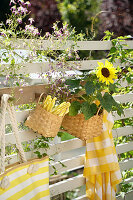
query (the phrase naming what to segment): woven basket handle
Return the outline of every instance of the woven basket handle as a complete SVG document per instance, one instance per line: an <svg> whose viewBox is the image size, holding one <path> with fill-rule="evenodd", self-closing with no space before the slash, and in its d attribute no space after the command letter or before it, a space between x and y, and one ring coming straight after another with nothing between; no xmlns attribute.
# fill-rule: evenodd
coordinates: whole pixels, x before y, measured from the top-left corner
<svg viewBox="0 0 133 200"><path fill-rule="evenodd" d="M6 110L8 110L9 116L10 118L13 131L13 132L15 136L17 149L19 150L20 157L22 161L22 162L26 162L27 161L25 155L21 142L19 138L18 132L18 128L16 119L14 106L11 106L9 102L8 104L8 101L11 96L7 94L5 94L2 96L1 103L1 125L0 129L1 145L1 172L4 173L5 169L5 122Z"/></svg>
<svg viewBox="0 0 133 200"><path fill-rule="evenodd" d="M101 107L102 106L100 106L96 114L97 116L99 114Z"/></svg>
<svg viewBox="0 0 133 200"><path fill-rule="evenodd" d="M43 96L44 95L46 95L46 93L41 93L40 98L39 96L38 105L40 103L41 99Z"/></svg>

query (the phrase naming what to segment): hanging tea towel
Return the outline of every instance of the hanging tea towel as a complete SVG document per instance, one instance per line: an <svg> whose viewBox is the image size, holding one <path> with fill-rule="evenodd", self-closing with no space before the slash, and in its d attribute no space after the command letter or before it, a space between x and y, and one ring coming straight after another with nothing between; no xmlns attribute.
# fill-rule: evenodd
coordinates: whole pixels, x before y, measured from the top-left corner
<svg viewBox="0 0 133 200"><path fill-rule="evenodd" d="M84 172L84 176L86 179L86 193L87 197L91 200L115 200L116 184L118 184L122 181L120 169L114 144L112 135L113 119L111 114L104 111L103 118L103 131L101 135L97 137L87 140L86 147L85 163Z"/></svg>

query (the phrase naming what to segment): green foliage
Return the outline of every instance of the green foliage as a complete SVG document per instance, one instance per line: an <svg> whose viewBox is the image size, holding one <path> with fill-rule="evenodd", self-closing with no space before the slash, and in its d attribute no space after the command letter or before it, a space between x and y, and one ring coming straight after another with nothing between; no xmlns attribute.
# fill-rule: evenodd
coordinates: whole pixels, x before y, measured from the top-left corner
<svg viewBox="0 0 133 200"><path fill-rule="evenodd" d="M118 90L118 88L117 84L111 84L111 86L109 85L108 87L105 83L99 82L99 81L95 74L94 70L93 72L90 72L87 76L81 75L80 78L75 77L75 79L70 79L66 80L65 84L68 85L68 89L70 90L71 94L76 95L77 101L73 101L71 104L70 108L69 115L74 116L78 114L79 113L83 113L86 120L87 120L96 114L99 109L102 111L102 109L108 110L106 111L109 112L115 109L119 115L123 114L123 109L120 104L115 101L112 95L108 92L104 92L104 94L102 94L104 90L111 90L111 92ZM96 105L94 101L99 100L99 105Z"/></svg>
<svg viewBox="0 0 133 200"><path fill-rule="evenodd" d="M94 83L90 81L87 81L86 85L85 83L85 90L87 95L90 95L95 92L95 88L96 90Z"/></svg>
<svg viewBox="0 0 133 200"><path fill-rule="evenodd" d="M70 89L78 88L80 83L80 79L75 79L77 80L73 79L74 80L70 79L67 79L65 82L65 84L69 86Z"/></svg>
<svg viewBox="0 0 133 200"><path fill-rule="evenodd" d="M111 40L112 46L108 55L108 58L110 62L115 63L117 59L121 61L119 62L125 66L120 69L118 66L119 72L118 78L121 80L126 80L128 84L132 84L133 82L133 72L132 68L133 64L133 49L125 49L123 48L127 46L126 44L126 40L133 38L130 35L126 36L121 36L114 39L111 38L115 35L114 34L108 31L105 32L104 40Z"/></svg>
<svg viewBox="0 0 133 200"><path fill-rule="evenodd" d="M77 115L79 110L80 110L81 104L77 101L73 101L71 104L70 108L69 109L69 114L70 116L74 116Z"/></svg>
<svg viewBox="0 0 133 200"><path fill-rule="evenodd" d="M106 112L110 112L111 111L113 106L115 106L116 109L118 114L120 115L123 114L123 110L121 106L119 106L121 105L117 103L112 96L113 95L108 94L110 93L105 92L105 94L103 96L99 93L97 96L97 98L100 102L104 109L108 111Z"/></svg>
<svg viewBox="0 0 133 200"><path fill-rule="evenodd" d="M42 137L35 139L33 145L34 143L33 150L34 148L34 153L36 154L38 158L41 158L47 156L47 151L50 147L50 141L54 140L53 139L51 136L51 138L43 137L42 135ZM49 160L50 164L52 167L54 171L52 175L57 175L58 172L55 166L51 164L51 161L56 161L52 158L54 157L49 156ZM59 163L62 167L66 167L60 160Z"/></svg>
<svg viewBox="0 0 133 200"><path fill-rule="evenodd" d="M52 28L53 30L52 34L48 33L48 32L42 37L38 29L33 25L34 19L29 17L30 12L29 11L30 1L20 1L17 3L13 0L10 5L11 5L11 15L9 15L7 21L6 19L6 24L0 23L0 62L1 60L0 69L0 76L5 76L6 75L5 79L2 83L3 86L13 87L18 86L16 87L27 85L29 84L28 79L29 74L27 74L27 70L23 70L23 75L19 72L24 68L26 63L38 63L48 61L50 69L46 73L42 73L38 74L42 80L42 81L50 83L49 85L50 89L50 94L52 97L57 96L58 100L63 101L68 95L67 91L65 87L63 88L64 79L67 74L64 70L64 68L67 68L67 70L74 70L77 68L77 64L71 64L66 61L71 60L79 60L79 56L77 50L73 47L77 46L76 41L83 39L84 35L82 34L75 34L75 29L69 27L67 23L62 23L62 27L60 28L59 22L54 23ZM55 44L56 39L56 48L66 45L67 40L73 40L74 42L70 47L61 51L57 51L53 50L53 44ZM44 50L40 50L41 45L44 40L49 40L50 45ZM21 39L21 49L27 49L27 52L15 49L17 44L15 43ZM53 80L53 74L56 74L58 71L60 78L58 78ZM26 17L27 19L26 23L23 23ZM55 62L57 63L55 66ZM8 64L8 66L4 64ZM59 70L62 68L63 70ZM37 40L37 42L34 41Z"/></svg>
<svg viewBox="0 0 133 200"><path fill-rule="evenodd" d="M100 8L100 4L101 2L97 0L93 1L93 0L56 0L58 2L58 6L60 13L61 13L63 22L67 22L70 26L75 27L76 32L79 33L83 32L84 33L88 36L89 34L89 37L92 36L91 27L92 21L92 17L96 15Z"/></svg>
<svg viewBox="0 0 133 200"><path fill-rule="evenodd" d="M114 100L111 95L110 95L107 93L106 92L102 98L102 95L100 94L98 94L97 97L104 109L108 111L106 112L110 112L112 108L114 102L112 101Z"/></svg>
<svg viewBox="0 0 133 200"><path fill-rule="evenodd" d="M82 113L84 114L85 120L87 120L96 114L97 110L97 108L96 104L92 103L92 104L87 103L89 102L83 102L81 108Z"/></svg>
<svg viewBox="0 0 133 200"><path fill-rule="evenodd" d="M123 171L122 174L122 176L123 180L121 184L120 182L120 187L121 191L119 193L124 199L125 195L125 194L133 190L133 182L125 183L124 179L127 179L133 177L133 167L132 169Z"/></svg>
<svg viewBox="0 0 133 200"><path fill-rule="evenodd" d="M50 140L53 140L53 138L46 138L42 136L42 137L36 139L34 143L34 149L38 149L42 148L46 150L47 149L49 148L49 144Z"/></svg>

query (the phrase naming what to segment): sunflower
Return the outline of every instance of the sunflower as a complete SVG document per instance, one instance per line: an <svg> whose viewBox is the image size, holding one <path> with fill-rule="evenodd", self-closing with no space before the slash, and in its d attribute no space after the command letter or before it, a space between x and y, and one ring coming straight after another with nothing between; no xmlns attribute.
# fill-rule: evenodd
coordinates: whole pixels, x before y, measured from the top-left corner
<svg viewBox="0 0 133 200"><path fill-rule="evenodd" d="M118 71L113 67L113 66L107 59L105 62L105 66L102 62L98 62L98 66L99 65L97 68L96 75L99 79L100 82L105 82L107 86L108 85L111 83L114 83L114 80L112 80L117 78L117 77L115 73Z"/></svg>

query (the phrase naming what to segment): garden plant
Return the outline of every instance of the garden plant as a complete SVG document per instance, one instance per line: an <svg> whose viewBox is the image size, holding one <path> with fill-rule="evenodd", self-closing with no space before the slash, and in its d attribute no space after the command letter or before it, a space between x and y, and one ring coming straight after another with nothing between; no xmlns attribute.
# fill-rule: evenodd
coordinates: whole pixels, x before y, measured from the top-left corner
<svg viewBox="0 0 133 200"><path fill-rule="evenodd" d="M80 59L79 53L75 48L78 40L86 40L85 35L83 34L76 34L75 28L70 28L68 24L63 23L62 28L58 28L58 22L53 25L53 34L47 33L43 36L42 36L40 31L34 26L34 19L28 17L29 15L30 2L22 0L17 1L11 0L10 2L11 10L11 14L8 18L6 24L0 23L0 70L1 84L3 87L12 86L12 93L14 96L14 87L19 87L29 85L26 78L30 75L26 73L24 74L20 73L21 69L25 69L25 63L42 62L49 61L49 70L45 73L39 73L38 76L43 79L47 79L49 84L49 94L53 97L51 98L57 97L58 104L69 99L71 101L71 105L69 113L70 116L74 116L79 113L83 113L86 121L97 113L97 111L102 114L103 108L109 112L112 111L116 111L119 115L123 114L123 108L133 107L133 103L121 104L113 99L113 95L132 92L132 83L133 75L132 71L133 61L133 50L129 49L124 49L125 43L126 40L131 38L131 36L122 36L114 39L113 33L106 31L103 40L111 41L112 47L106 56L105 64L101 63L102 62L97 63L96 70L84 72L80 71L80 63L78 67L74 61L79 61ZM45 156L46 152L40 153L39 149L42 148L46 150L49 148L49 143L54 138L49 138L41 137L29 143L24 143L25 151L27 151L32 148L39 157ZM55 40L58 47L66 44L68 40L73 40L74 42L70 47L63 50L57 51L53 51ZM129 119L121 120L115 122L114 127L115 128L127 125L132 125L132 120L130 117ZM119 138L115 138L115 144L127 142L133 139L132 135L127 136L123 136ZM121 185L121 193L124 194L132 189L132 184L124 184L124 181ZM133 153L131 150L130 152L121 154L119 160L125 160L133 157ZM43 40L48 40L50 43L50 47L48 47L44 50L39 50L40 45L42 44ZM20 50L14 49L20 45L15 43L15 39L19 39L20 43L27 49L26 53ZM22 105L15 108L20 110L33 108L36 104L32 104ZM132 176L133 172L128 170L123 172L123 178L128 178ZM14 145L6 148L8 154L13 154L16 150ZM68 139L73 136L70 136L62 131L57 134L62 138ZM122 68L118 66L116 69L113 65L119 60L121 65L125 65ZM120 88L122 81L127 81L127 87ZM27 129L24 125L20 123L20 129ZM10 126L7 126L7 132L11 131ZM65 69L71 72L70 75L66 73ZM68 60L73 62L68 64ZM55 167L55 175L57 171ZM61 163L64 168L65 166ZM2 77L4 78L2 82Z"/></svg>

